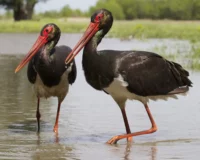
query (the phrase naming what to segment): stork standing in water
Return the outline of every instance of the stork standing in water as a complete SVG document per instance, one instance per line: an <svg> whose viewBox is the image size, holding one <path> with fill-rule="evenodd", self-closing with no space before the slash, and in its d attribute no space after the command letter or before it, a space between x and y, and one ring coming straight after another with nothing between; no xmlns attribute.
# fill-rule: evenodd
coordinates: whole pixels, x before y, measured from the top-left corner
<svg viewBox="0 0 200 160"><path fill-rule="evenodd" d="M40 119L41 115L39 110L40 100L41 97L48 98L54 96L58 98L58 103L57 114L55 123L54 128L54 132L58 132L58 124L60 108L61 104L68 92L69 83L70 84L74 83L76 78L76 66L75 61L70 62L68 70L66 69L64 60L72 50L67 46L56 46L56 45L60 38L61 32L59 28L56 24L50 23L43 27L37 40L29 52L26 56L21 62L16 69L15 73L19 71L28 61L29 63L27 73L28 79L30 83L34 84L34 89L38 99L37 106L36 115L38 126L38 133L40 130Z"/></svg>
<svg viewBox="0 0 200 160"><path fill-rule="evenodd" d="M144 51L127 51L107 50L97 51L97 47L103 38L111 28L113 21L113 17L110 11L102 9L95 12L91 17L91 22L83 36L66 59L66 64L69 64L80 51L84 47L82 63L86 81L95 89L104 91L111 95L120 108L121 110L125 125L127 134L115 136L108 141L109 144L117 143L118 140L125 138L129 141L132 141L132 137L135 136L152 133L156 131L157 127L152 115L147 104L149 100L166 99L169 97L176 97L176 94L179 94L187 92L192 83L188 78L189 74L182 66L174 62L169 61L157 54ZM131 132L125 110L125 103L127 99L134 100L138 100L143 103L152 125L150 129L138 132L132 133Z"/></svg>

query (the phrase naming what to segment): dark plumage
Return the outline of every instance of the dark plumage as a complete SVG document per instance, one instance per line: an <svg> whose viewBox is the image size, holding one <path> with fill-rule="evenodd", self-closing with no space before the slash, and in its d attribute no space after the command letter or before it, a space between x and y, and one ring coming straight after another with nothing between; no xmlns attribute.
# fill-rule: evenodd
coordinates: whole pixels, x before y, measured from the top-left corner
<svg viewBox="0 0 200 160"><path fill-rule="evenodd" d="M171 62L158 55L154 53L142 51L125 51L105 50L97 52L97 54L93 53L90 54L87 50L87 46L84 51L83 58L83 67L86 79L89 84L94 88L98 90L104 90L104 88L108 87L112 81L120 75L121 75L124 81L128 83L127 88L129 92L136 94L140 96L147 96L166 95L175 90L181 93L183 88L179 89L179 87L185 87L186 92L188 90L187 86L191 86L192 82L188 79L189 73L185 70L178 64L174 62Z"/></svg>
<svg viewBox="0 0 200 160"><path fill-rule="evenodd" d="M71 48L67 46L56 46L56 47L52 49L50 54L51 58L51 61L47 63L45 58L44 60L41 56L41 50L32 58L28 65L27 75L30 82L34 84L36 79L37 73L39 74L45 86L51 87L59 84L61 77L66 70L65 64L66 63L62 60L66 58L71 51ZM73 84L75 81L77 72L76 71L76 65L72 65L72 72L69 73L68 80L69 84ZM71 63L75 64L75 60Z"/></svg>
<svg viewBox="0 0 200 160"><path fill-rule="evenodd" d="M177 94L186 93L192 85L192 82L188 79L189 74L180 64L166 60L158 54L144 51L123 51L109 50L97 51L97 47L102 39L112 26L113 18L111 12L105 9L102 9L95 12L92 16L90 25L81 39L66 59L66 63L70 63L73 58L77 55L80 49L84 47L82 64L87 82L94 88L98 90L102 90L111 95L112 97L120 107L126 128L127 134L116 136L109 140L108 143L111 144L115 143L119 140L125 138L130 142L134 136L152 133L156 131L157 127L152 115L147 104L149 100L166 99L170 97L175 98ZM144 105L152 125L152 127L148 130L131 133L131 132L126 115L125 108L125 103L127 99L133 99L141 101Z"/></svg>
<svg viewBox="0 0 200 160"><path fill-rule="evenodd" d="M29 61L27 73L28 79L30 83L34 84L34 89L36 93L38 100L38 105L37 109L36 114L38 125L38 132L40 129L40 115L39 108L40 98L43 97L47 98L53 96L58 97L58 107L55 125L54 130L56 133L58 130L58 123L60 107L61 104L68 92L68 88L69 84L73 84L75 81L77 72L76 71L76 66L75 61L72 61L67 69L66 69L64 60L69 54L72 50L67 46L56 46L57 43L60 37L60 30L57 25L51 23L44 26L41 31L38 39L26 57L22 61L16 69L16 73L19 70Z"/></svg>

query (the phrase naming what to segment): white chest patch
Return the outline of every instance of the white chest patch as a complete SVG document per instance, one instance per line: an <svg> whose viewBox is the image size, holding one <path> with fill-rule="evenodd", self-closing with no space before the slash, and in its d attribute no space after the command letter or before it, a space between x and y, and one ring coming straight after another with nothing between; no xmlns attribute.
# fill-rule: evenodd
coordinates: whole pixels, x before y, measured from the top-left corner
<svg viewBox="0 0 200 160"><path fill-rule="evenodd" d="M109 87L103 89L107 92L115 99L117 100L118 99L126 99L124 100L128 99L132 100L134 99L139 101L143 103L144 104L146 104L149 100L150 99L155 101L159 99L166 100L169 98L173 98L177 99L177 96L175 95L163 95L153 96L149 96L143 97L145 96L140 96L136 94L129 92L126 87L128 86L128 83L125 81L124 80L122 76L120 75L116 78L114 78L114 80L110 85Z"/></svg>
<svg viewBox="0 0 200 160"><path fill-rule="evenodd" d="M58 97L60 101L64 101L63 100L67 94L68 92L69 85L68 80L68 73L70 72L66 71L61 77L60 83L58 85L50 87L44 85L39 75L40 74L37 74L36 81L34 85L34 89L37 96L39 97L43 97L48 98L52 96Z"/></svg>

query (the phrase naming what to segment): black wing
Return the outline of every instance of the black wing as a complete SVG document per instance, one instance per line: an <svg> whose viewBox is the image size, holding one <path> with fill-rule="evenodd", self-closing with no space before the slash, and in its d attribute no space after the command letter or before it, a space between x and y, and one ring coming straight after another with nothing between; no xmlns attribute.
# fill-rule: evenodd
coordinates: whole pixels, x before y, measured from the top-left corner
<svg viewBox="0 0 200 160"><path fill-rule="evenodd" d="M27 71L27 75L29 82L34 84L36 80L37 73L34 68L34 58L29 62Z"/></svg>
<svg viewBox="0 0 200 160"><path fill-rule="evenodd" d="M34 74L30 71L34 71L34 67L31 67L31 66L35 66L35 68L37 72L40 76L42 80L45 85L51 87L57 85L60 81L60 79L65 72L66 70L65 64L65 60L67 56L71 51L71 48L63 45L64 46L57 46L51 50L48 60L42 58L42 57L41 53L42 49L36 54L32 60L32 63L30 63L30 69L29 68L28 75L30 73ZM76 65L74 61L70 63L73 63L72 69L68 76L68 80L70 84L74 82L76 78ZM29 76L31 80L32 81L33 81L32 78L34 77Z"/></svg>
<svg viewBox="0 0 200 160"><path fill-rule="evenodd" d="M69 73L68 78L69 83L72 84L75 82L77 74L77 72L75 60L74 60L69 64L73 63L72 67L72 71Z"/></svg>
<svg viewBox="0 0 200 160"><path fill-rule="evenodd" d="M65 58L66 60L66 58L72 50L71 49L70 47L62 45L62 46L55 47L55 49L54 53L57 53L53 55L55 56L55 61L57 68L61 68L58 70L62 72L61 74L63 74L66 69ZM77 72L75 60L74 60L69 64L70 66L72 62L72 69L68 76L68 80L70 84L73 84L75 82L77 74Z"/></svg>
<svg viewBox="0 0 200 160"><path fill-rule="evenodd" d="M127 89L131 92L142 96L161 95L165 95L174 90L180 87L185 86L191 86L192 82L188 79L189 73L185 70L183 69L181 65L177 64L178 63L171 62L154 53L141 51L130 51L128 52L124 52L118 56L118 60L116 64L116 70L117 70L119 74L121 74L124 79L128 84Z"/></svg>
<svg viewBox="0 0 200 160"><path fill-rule="evenodd" d="M53 57L54 61L54 66L56 66L57 70L55 71L60 73L59 76L60 76L66 71L66 67L65 60L69 53L72 51L70 47L62 45L62 46L55 47L54 51L52 51L53 53L54 59ZM70 66L72 62L72 69L68 76L68 80L70 84L73 84L75 82L77 73L75 60L74 60L69 64Z"/></svg>

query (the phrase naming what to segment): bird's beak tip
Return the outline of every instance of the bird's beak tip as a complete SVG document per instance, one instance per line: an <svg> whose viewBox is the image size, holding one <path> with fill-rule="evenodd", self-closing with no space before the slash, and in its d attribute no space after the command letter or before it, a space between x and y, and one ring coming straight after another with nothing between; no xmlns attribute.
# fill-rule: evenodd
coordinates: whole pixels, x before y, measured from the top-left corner
<svg viewBox="0 0 200 160"><path fill-rule="evenodd" d="M16 69L15 69L14 73L15 71L15 74L20 70Z"/></svg>

